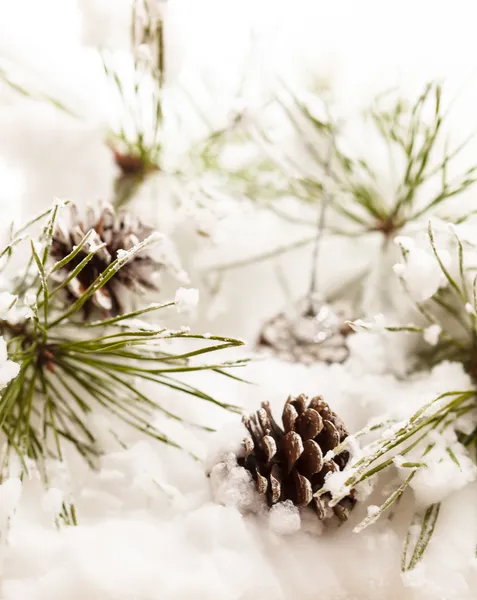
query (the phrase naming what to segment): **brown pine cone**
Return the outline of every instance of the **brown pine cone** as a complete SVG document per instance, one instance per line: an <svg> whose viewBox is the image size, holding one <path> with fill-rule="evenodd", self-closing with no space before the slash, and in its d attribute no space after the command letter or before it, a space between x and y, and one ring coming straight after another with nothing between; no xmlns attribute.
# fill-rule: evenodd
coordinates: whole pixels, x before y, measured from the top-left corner
<svg viewBox="0 0 477 600"><path fill-rule="evenodd" d="M274 420L268 403L263 403L261 409L251 417L245 417L243 421L250 434L243 442L244 456L238 459L238 464L248 470L252 475L259 493L265 495L269 506L289 499L299 507L307 506L314 509L319 519L324 520L333 514L327 507L331 495L327 493L319 497L312 495L323 486L326 474L343 469L349 458L349 453L345 450L331 460L324 460L326 453L333 449L347 437L348 433L342 421L330 408L321 396L314 397L308 404L306 395L301 395L296 398L288 398L282 414L283 430ZM342 521L346 521L356 500L352 493L333 508L334 514Z"/></svg>
<svg viewBox="0 0 477 600"><path fill-rule="evenodd" d="M75 205L70 205L67 222L59 225L54 233L51 249L51 255L58 262L72 252L74 248L89 230L93 229L95 233L92 242L97 245L105 244L67 286L72 301L76 300L116 258L119 250L130 250L134 245L148 237L154 231L149 227L144 225L136 218L124 211L116 212L109 203L100 203L98 207L89 206L84 217L80 215ZM126 289L139 294L149 290L158 291L152 275L165 266L154 259L145 251L134 257L85 303L83 310L87 318L95 307L108 316L123 313L122 296ZM87 255L89 248L84 248L56 275L59 281L67 277Z"/></svg>

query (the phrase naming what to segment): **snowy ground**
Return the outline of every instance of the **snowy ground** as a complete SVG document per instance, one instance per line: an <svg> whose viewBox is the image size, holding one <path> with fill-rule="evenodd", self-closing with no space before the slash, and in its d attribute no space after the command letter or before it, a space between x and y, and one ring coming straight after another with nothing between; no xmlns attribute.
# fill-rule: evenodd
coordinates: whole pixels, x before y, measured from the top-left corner
<svg viewBox="0 0 477 600"><path fill-rule="evenodd" d="M178 451L139 440L129 450L113 451L103 458L100 471L94 474L71 456L69 477L80 521L78 527L57 530L52 523L55 499L51 493L44 495L37 480L26 482L19 499L11 481L2 487L2 508L4 523L9 505L19 502L15 515L9 522L8 541L2 540L2 597L6 600L47 600L99 598L148 600L193 598L288 599L296 597L315 598L317 593L328 599L355 598L474 598L475 565L470 558L475 541L476 504L468 500L475 494L475 485L453 495L451 503L444 502L439 526L423 564L407 580L399 576L400 553L411 510L409 498L400 505L394 518L385 519L361 534L352 534L352 527L365 515L365 506L356 508L351 521L337 530L323 530L313 515L302 514L302 519L292 507L282 506L269 513L243 517L238 508L255 503L254 493L238 471L234 483L212 492L203 464ZM332 407L346 419L352 429L359 427L381 405L400 405L400 411L435 395L452 383L457 388L467 385L466 377L457 366L441 365L431 377L419 378L413 383L399 382L389 375L363 374L361 361L352 358L346 366L318 367L294 367L271 360L251 367L247 375L261 385L232 390L223 384L222 395L235 402L238 395L246 406L256 406L258 399L269 399L278 410L285 393L322 392ZM170 433L203 456L209 454L206 463L213 464L219 450L233 449L242 432L240 424L225 415L222 430L204 444L176 427ZM217 382L211 382L217 393Z"/></svg>

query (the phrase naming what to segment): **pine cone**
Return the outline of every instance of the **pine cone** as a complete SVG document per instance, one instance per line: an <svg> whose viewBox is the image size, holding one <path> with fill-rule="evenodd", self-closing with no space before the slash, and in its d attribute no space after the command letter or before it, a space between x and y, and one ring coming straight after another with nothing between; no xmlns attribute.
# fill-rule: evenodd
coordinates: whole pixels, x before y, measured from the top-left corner
<svg viewBox="0 0 477 600"><path fill-rule="evenodd" d="M349 453L345 450L331 460L324 460L326 453L333 449L347 437L348 433L342 421L330 408L321 396L313 397L308 405L305 394L295 398L289 398L285 405L282 416L284 430L275 422L268 403L263 403L261 409L252 417L245 417L243 421L251 436L245 439L243 443L245 455L238 459L238 464L251 472L259 493L265 495L269 506L285 500L290 500L299 507L309 506L314 509L319 519L323 520L332 515L327 506L331 496L328 493L316 498L313 494L323 486L326 474L343 469L349 458ZM334 514L342 521L346 521L355 501L352 493L333 508Z"/></svg>
<svg viewBox="0 0 477 600"><path fill-rule="evenodd" d="M75 301L117 257L117 250L128 250L145 239L154 231L150 228L145 226L136 218L125 212L116 213L109 203L101 203L98 210L88 206L85 219L81 218L76 207L72 204L69 214L69 223L58 226L54 234L51 249L51 256L58 261L67 256L91 228L97 233L90 241L95 245L106 244L104 248L98 250L92 259L69 284L68 292ZM96 306L108 317L123 313L121 296L126 288L137 293L143 293L148 290L158 290L152 279L153 274L164 266L143 251L133 257L100 289L85 303L83 310L86 318ZM58 273L58 279L63 280L76 268L90 250L87 246Z"/></svg>
<svg viewBox="0 0 477 600"><path fill-rule="evenodd" d="M282 360L307 364L312 364L317 362L336 363L342 363L348 358L349 352L347 336L353 331L346 325L346 311L341 307L326 304L316 307L316 311L308 311L309 301L305 300L299 303L295 312L289 314L285 312L280 313L265 323L259 335L257 343L258 348L271 352Z"/></svg>

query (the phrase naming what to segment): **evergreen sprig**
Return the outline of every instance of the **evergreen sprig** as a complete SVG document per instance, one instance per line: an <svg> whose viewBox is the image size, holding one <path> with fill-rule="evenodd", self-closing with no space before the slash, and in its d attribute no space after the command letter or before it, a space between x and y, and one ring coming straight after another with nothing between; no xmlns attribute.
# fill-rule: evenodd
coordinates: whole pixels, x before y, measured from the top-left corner
<svg viewBox="0 0 477 600"><path fill-rule="evenodd" d="M466 254L463 242L451 224L447 233L448 244L454 254L452 262L454 266L446 266L442 252L437 246L432 222L429 220L427 232L428 248L442 274L443 283L431 297L422 301L416 301L409 289L405 274L399 274L399 279L406 294L412 301L424 326L409 325L383 326L386 331L399 331L422 335L431 326L436 326L439 332L437 343L425 349L419 349L417 353L417 367L427 368L446 360L462 363L469 374L475 379L477 375L477 277L474 266L466 264ZM409 250L401 245L404 266L408 262ZM470 254L475 253L475 247L468 248Z"/></svg>
<svg viewBox="0 0 477 600"><path fill-rule="evenodd" d="M438 209L446 208L448 221L458 224L469 218L469 214L456 214L447 207L449 202L474 186L477 180L477 164L449 176L450 169L474 135L452 148L447 142L447 121L450 111L443 108L443 85L437 82L428 83L413 104L405 100L395 90L379 96L364 113L364 118L381 139L389 154L389 178L396 182L391 196L381 190L382 179L373 164L364 158L351 156L344 148L348 145L346 125L337 119L328 97L320 92L314 94L322 109L319 117L311 107L309 101L290 88L286 82L279 82L274 109L278 105L294 137L285 144L278 142L263 123L265 108L247 119L246 126L226 128L212 135L204 151L210 169L220 173L220 157L234 137L245 143L256 142L259 158L228 175L242 195L291 223L312 229L315 219L309 214L297 215L295 209L287 210L280 199L293 197L309 209L324 200L324 183L331 208L326 229L327 233L355 237L379 233L383 238L383 248L387 248L389 240L422 218L433 216ZM311 245L314 238L306 233L297 242L286 244L236 263L220 265L217 270L224 271L281 256L295 249ZM363 272L362 279L369 273L369 268ZM331 142L332 146L331 158L328 150ZM402 165L396 175L396 165Z"/></svg>
<svg viewBox="0 0 477 600"><path fill-rule="evenodd" d="M361 456L350 462L348 476L341 492L335 495L332 505L345 495L344 490L351 489L390 467L397 465L408 473L397 488L355 528L360 531L377 521L382 514L396 503L407 489L418 472L427 468L427 457L439 440L443 442L449 458L461 469L461 465L448 440L454 438L445 434L449 429L455 433L458 441L477 464L477 422L475 418L477 403L477 393L476 388L462 391L450 391L442 394L421 407L410 417L402 423L384 423L375 429L384 430L380 436L363 447ZM443 284L429 299L413 303L426 326L405 325L381 325L386 331L424 334L428 326L437 326L439 333L437 343L427 351L419 350L417 367L428 368L442 361L457 361L462 363L475 383L477 371L477 278L474 267L466 264L466 249L455 228L450 225L447 232L449 244L454 246L454 261L445 260L442 250L437 247L435 229L429 221L427 233L429 255L433 257L442 274ZM434 532L440 511L440 503L435 503L414 515L406 538L402 561L402 571L413 570L421 560ZM458 420L465 415L475 420L475 425L471 431L461 432ZM404 264L408 263L414 248L403 242L401 246ZM399 276L407 294L412 298L404 273ZM367 428L354 437L365 437L373 428ZM344 447L338 447L334 451L337 455Z"/></svg>
<svg viewBox="0 0 477 600"><path fill-rule="evenodd" d="M120 124L119 129L111 133L109 144L114 154L119 171L115 184L115 206L120 207L128 203L136 193L147 176L162 169L164 106L164 90L166 79L165 48L165 27L159 4L150 0L134 0L132 7L131 33L130 39L132 60L129 76L133 81L125 81L123 74L117 66L111 53L102 52L101 57L105 75L112 91L117 95L128 124Z"/></svg>
<svg viewBox="0 0 477 600"><path fill-rule="evenodd" d="M380 177L371 164L365 158L354 158L341 150L342 142L346 142L346 133L327 110L325 119L317 118L304 100L284 86L287 94L281 103L295 132L298 143L307 158L306 162L287 156L290 168L291 192L299 199L307 203L321 201L325 160L325 149L331 134L336 140L331 168L331 180L332 206L345 224L345 230L334 227L329 228L333 232L352 235L380 232L386 237L393 236L408 224L432 213L447 201L473 186L477 180L477 165L473 165L449 179L449 168L472 138L473 134L451 150L446 141L445 123L448 116L442 105L443 86L435 81L427 84L415 102L411 104L398 95L389 93L378 96L365 115L386 146L390 157L390 176L392 180L395 164L403 164L391 199L384 196L380 188ZM427 191L426 186L431 182L439 182L437 191Z"/></svg>
<svg viewBox="0 0 477 600"><path fill-rule="evenodd" d="M401 498L419 471L427 468L426 457L436 445L436 438L445 438L446 429L455 429L457 419L475 410L477 395L476 390L449 391L438 396L421 407L404 422L390 424L386 422L372 428L368 427L353 437L367 436L371 430L383 430L380 436L362 447L359 457L350 461L346 469L347 477L338 493L334 493L329 506L334 506L354 488L385 470L397 465L407 474L403 480L379 506L373 508L365 519L355 527L355 532L360 532L374 523ZM416 567L424 553L434 532L439 512L439 504L433 504L427 508L423 517L418 514L414 516L406 539L402 561L402 571L410 570ZM334 457L347 448L349 441L345 441L333 450ZM449 444L446 450L452 460L460 467L459 461ZM319 496L328 491L325 483L324 487L315 494ZM420 530L416 539L413 534L419 524ZM471 443L476 444L476 436L473 434Z"/></svg>
<svg viewBox="0 0 477 600"><path fill-rule="evenodd" d="M17 454L26 466L27 457L33 459L42 467L48 458L64 459L64 441L70 442L92 466L103 450L89 419L96 411L102 410L113 419L119 419L142 433L167 444L178 446L151 422L155 411L182 422L182 417L164 407L159 396L166 388L184 393L231 411L239 412L238 407L219 400L181 379L182 374L205 370L229 376L228 369L244 364L244 360L221 362L195 362L195 358L244 344L240 340L219 336L209 336L144 324L137 319L148 313L167 310L174 302L156 303L129 313L90 322L81 321L81 307L99 289L106 285L132 257L154 242L154 235L127 252L121 253L71 305L66 304L63 293L72 275L59 284L53 276L82 250L86 256L72 272L77 275L99 248L87 249L91 231L87 233L74 250L60 262L52 264L50 249L61 205L57 204L46 214L46 221L38 242L30 241L31 256L26 262L25 273L17 277L15 291L20 297L10 308L20 310L20 317L12 318L9 313L0 323L1 333L8 339L8 357L19 365L19 373L0 394L0 426L7 443L4 460L8 461L12 452ZM17 245L27 242L23 227L14 237L3 254L7 263ZM158 396L141 391L141 382L155 383ZM34 300L29 305L31 313L29 317L23 315L22 303L33 293ZM169 347L171 342L180 343L180 348Z"/></svg>

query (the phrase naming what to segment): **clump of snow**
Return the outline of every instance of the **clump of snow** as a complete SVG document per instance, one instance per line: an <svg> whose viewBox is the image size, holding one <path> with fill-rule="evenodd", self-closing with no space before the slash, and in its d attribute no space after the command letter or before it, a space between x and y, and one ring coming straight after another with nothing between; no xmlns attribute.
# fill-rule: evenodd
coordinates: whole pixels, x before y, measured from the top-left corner
<svg viewBox="0 0 477 600"><path fill-rule="evenodd" d="M434 346L438 343L439 337L443 329L438 324L434 324L429 326L424 330L423 339L430 345Z"/></svg>
<svg viewBox="0 0 477 600"><path fill-rule="evenodd" d="M477 314L473 305L469 303L466 303L465 306L466 313L472 315L477 316Z"/></svg>
<svg viewBox="0 0 477 600"><path fill-rule="evenodd" d="M410 484L414 492L416 501L419 506L426 507L434 503L440 502L474 481L477 476L477 467L461 444L448 442L440 436L436 436L435 445L423 460L425 466L418 469ZM405 475L409 475L409 469L405 469Z"/></svg>
<svg viewBox="0 0 477 600"><path fill-rule="evenodd" d="M20 502L11 496L15 519L9 530L2 576L2 592L5 600L61 600L100 596L124 600L132 597L167 600L240 598L244 600L292 600L298 596L313 598L318 594L331 600L347 598L373 600L391 597L420 600L430 584L427 578L413 588L398 575L403 541L402 522L383 519L357 535L351 531L366 514L366 503L358 503L349 521L337 529L318 523L312 510L299 512L288 502L269 511L248 473L235 461L245 432L238 416L221 411L216 422L218 434L198 436L197 448L204 444L209 451L205 466L179 450L151 442L139 441L126 450L117 446L101 459L99 473L90 472L81 461L72 462L71 494L74 499L80 526L57 530L52 517L62 495L55 492L38 508L38 483L31 479L24 483ZM235 392L246 409L254 410L261 400L269 400L278 416L288 393L321 393L353 432L361 428L371 416L387 410L405 416L426 398L450 384L461 387L465 377L456 365L442 365L430 375L421 375L413 381L403 381L388 375L363 373L361 363L305 367L271 360L248 366L243 376L262 385L240 386L213 377L210 373L197 375L219 396L236 404ZM437 542L425 562L450 576L458 567L447 565L448 547ZM438 524L461 532L461 521L451 511L446 517L446 504L468 490L463 488L444 501ZM196 398L190 405L211 424L213 407L203 404L198 411ZM183 399L171 395L171 407L184 409L184 417L193 418ZM359 442L351 438L348 443L354 457L359 458ZM464 580L472 583L472 567L460 566ZM477 516L472 504L467 501L463 506L469 519ZM457 540L455 552L463 557L463 543ZM176 577L187 563L187 578ZM471 600L473 594L464 592L459 600ZM65 488L56 481L54 487L62 492ZM101 426L107 429L110 424L106 418ZM427 574L435 580L434 570ZM475 536L467 529L468 539ZM372 497L371 505L380 503Z"/></svg>
<svg viewBox="0 0 477 600"><path fill-rule="evenodd" d="M179 313L186 313L190 312L195 309L199 301L199 290L192 288L185 288L181 287L177 289L175 296L175 302L177 309Z"/></svg>
<svg viewBox="0 0 477 600"><path fill-rule="evenodd" d="M346 470L341 471L337 471L333 473L329 473L326 477L325 482L323 488L331 493L332 497L342 497L346 496L350 493L351 489L350 487L346 485L346 481L350 476L350 472Z"/></svg>
<svg viewBox="0 0 477 600"><path fill-rule="evenodd" d="M11 324L16 324L21 323L33 316L32 308L36 302L36 293L32 290L28 290L23 297L20 298L8 292L4 292L0 293L0 318L7 321Z"/></svg>
<svg viewBox="0 0 477 600"><path fill-rule="evenodd" d="M379 506L374 505L370 505L367 507L367 511L368 517L375 517L379 514L380 510Z"/></svg>
<svg viewBox="0 0 477 600"><path fill-rule="evenodd" d="M7 345L5 339L0 336L0 389L4 387L13 379L17 376L20 370L20 366L16 363L8 359Z"/></svg>
<svg viewBox="0 0 477 600"><path fill-rule="evenodd" d="M291 502L291 500L286 500L288 501L278 503L272 507L269 513L269 525L272 530L281 535L290 535L299 531L301 524L301 520L298 507Z"/></svg>
<svg viewBox="0 0 477 600"><path fill-rule="evenodd" d="M242 512L246 512L250 511L254 512L262 510L262 500L258 495L251 475L247 470L242 467L238 466L235 453L229 453L224 456L223 460L212 468L210 472L210 476L213 492L214 499L218 502L227 506L234 506Z"/></svg>
<svg viewBox="0 0 477 600"><path fill-rule="evenodd" d="M394 272L404 280L407 288L414 299L420 302L426 300L434 295L441 286L445 285L447 281L443 272L430 247L426 249L414 246L409 239L405 247L405 262L394 265ZM452 261L451 255L447 249L439 249L438 253L444 267L449 267ZM402 237L397 239L402 243Z"/></svg>

